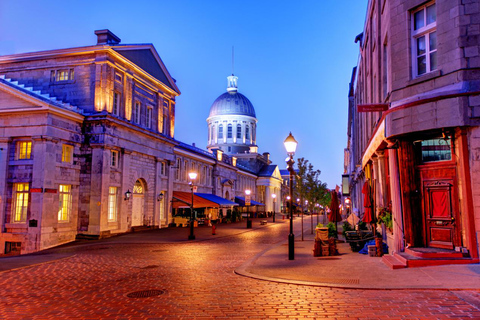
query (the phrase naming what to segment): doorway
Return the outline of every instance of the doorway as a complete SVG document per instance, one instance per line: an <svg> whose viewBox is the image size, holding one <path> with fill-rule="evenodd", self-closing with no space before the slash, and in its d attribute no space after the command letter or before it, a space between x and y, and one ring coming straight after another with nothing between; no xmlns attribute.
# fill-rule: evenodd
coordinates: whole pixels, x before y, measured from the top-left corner
<svg viewBox="0 0 480 320"><path fill-rule="evenodd" d="M133 190L132 214L132 227L139 226L143 226L144 214L144 206L145 202L144 195L144 187L141 181L137 180L135 183Z"/></svg>

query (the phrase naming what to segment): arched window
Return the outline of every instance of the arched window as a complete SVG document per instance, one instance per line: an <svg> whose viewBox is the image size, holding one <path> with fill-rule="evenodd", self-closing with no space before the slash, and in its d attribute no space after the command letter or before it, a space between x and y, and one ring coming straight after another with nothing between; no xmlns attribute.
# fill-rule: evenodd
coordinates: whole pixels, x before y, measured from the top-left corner
<svg viewBox="0 0 480 320"><path fill-rule="evenodd" d="M228 124L227 129L227 138L229 138L229 139L233 138L233 129L232 124Z"/></svg>
<svg viewBox="0 0 480 320"><path fill-rule="evenodd" d="M250 130L248 124L245 128L245 137L247 140L250 139Z"/></svg>
<svg viewBox="0 0 480 320"><path fill-rule="evenodd" d="M218 128L218 139L223 139L223 126L221 123Z"/></svg>
<svg viewBox="0 0 480 320"><path fill-rule="evenodd" d="M243 138L242 137L242 133L241 126L240 124L237 124L236 138L239 139Z"/></svg>

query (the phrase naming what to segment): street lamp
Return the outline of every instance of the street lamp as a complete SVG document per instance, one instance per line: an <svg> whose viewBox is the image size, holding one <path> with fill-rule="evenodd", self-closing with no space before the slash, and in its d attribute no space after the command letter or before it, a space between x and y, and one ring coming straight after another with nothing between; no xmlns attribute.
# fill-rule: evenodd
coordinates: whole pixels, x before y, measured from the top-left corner
<svg viewBox="0 0 480 320"><path fill-rule="evenodd" d="M191 203L190 222L190 234L188 238L188 240L195 240L194 229L194 217L193 213L194 205L194 181L195 181L197 177L197 173L195 172L189 172L188 175L191 181L190 180L191 192Z"/></svg>
<svg viewBox="0 0 480 320"><path fill-rule="evenodd" d="M270 195L272 196L273 202L273 222L275 222L275 210L276 198L276 194L274 194Z"/></svg>
<svg viewBox="0 0 480 320"><path fill-rule="evenodd" d="M293 167L294 163L293 156L295 153L297 145L297 141L294 138L290 132L289 136L285 139L284 143L287 153L289 157L287 163L287 168L289 172L289 180L290 188L289 192L290 200L290 232L288 236L288 256L289 260L294 260L294 245L293 222L293 205L292 201L293 189L293 176L295 172Z"/></svg>
<svg viewBox="0 0 480 320"><path fill-rule="evenodd" d="M251 190L247 189L246 191L245 189L245 204L247 208L247 228L252 228L252 223L249 219L250 214L248 208L250 206L251 202Z"/></svg>

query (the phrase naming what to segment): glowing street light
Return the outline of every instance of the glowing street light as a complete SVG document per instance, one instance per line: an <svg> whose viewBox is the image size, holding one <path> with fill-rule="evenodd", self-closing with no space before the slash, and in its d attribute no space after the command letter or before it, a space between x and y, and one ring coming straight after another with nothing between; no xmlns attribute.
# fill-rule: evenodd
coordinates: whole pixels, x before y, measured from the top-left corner
<svg viewBox="0 0 480 320"><path fill-rule="evenodd" d="M273 222L275 222L275 210L276 198L276 194L273 193L271 196L272 196L273 204Z"/></svg>
<svg viewBox="0 0 480 320"><path fill-rule="evenodd" d="M189 172L188 175L190 179L191 193L191 203L190 222L190 234L188 238L190 240L195 240L194 229L194 217L193 213L194 203L194 181L195 181L197 177L197 173L195 172Z"/></svg>
<svg viewBox="0 0 480 320"><path fill-rule="evenodd" d="M292 201L293 187L293 176L295 172L293 167L294 163L293 156L295 153L297 145L297 141L295 140L291 132L284 142L285 148L289 157L287 163L287 168L289 172L289 180L290 188L289 192L290 202L290 232L288 236L288 256L289 260L294 260L294 245L293 222L293 205Z"/></svg>
<svg viewBox="0 0 480 320"><path fill-rule="evenodd" d="M252 228L252 223L250 219L249 221L249 216L250 214L248 209L248 205L249 207L251 203L251 190L247 189L246 191L245 189L245 204L247 208L247 228Z"/></svg>

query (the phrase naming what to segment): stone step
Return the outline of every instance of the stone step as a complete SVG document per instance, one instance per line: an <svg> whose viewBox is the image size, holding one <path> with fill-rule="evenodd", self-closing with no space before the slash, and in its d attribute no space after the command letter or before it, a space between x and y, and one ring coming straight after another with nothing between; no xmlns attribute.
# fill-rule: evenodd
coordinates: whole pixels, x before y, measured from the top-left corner
<svg viewBox="0 0 480 320"><path fill-rule="evenodd" d="M406 268L407 266L406 264L398 259L394 256L390 255L383 255L382 258L382 262L386 265L392 269L397 269Z"/></svg>
<svg viewBox="0 0 480 320"><path fill-rule="evenodd" d="M431 251L424 251L424 248L407 248L406 247L405 252L411 255L422 258L462 258L464 257L463 253L460 252L456 252L452 250L443 250L439 249L438 251L434 249Z"/></svg>

